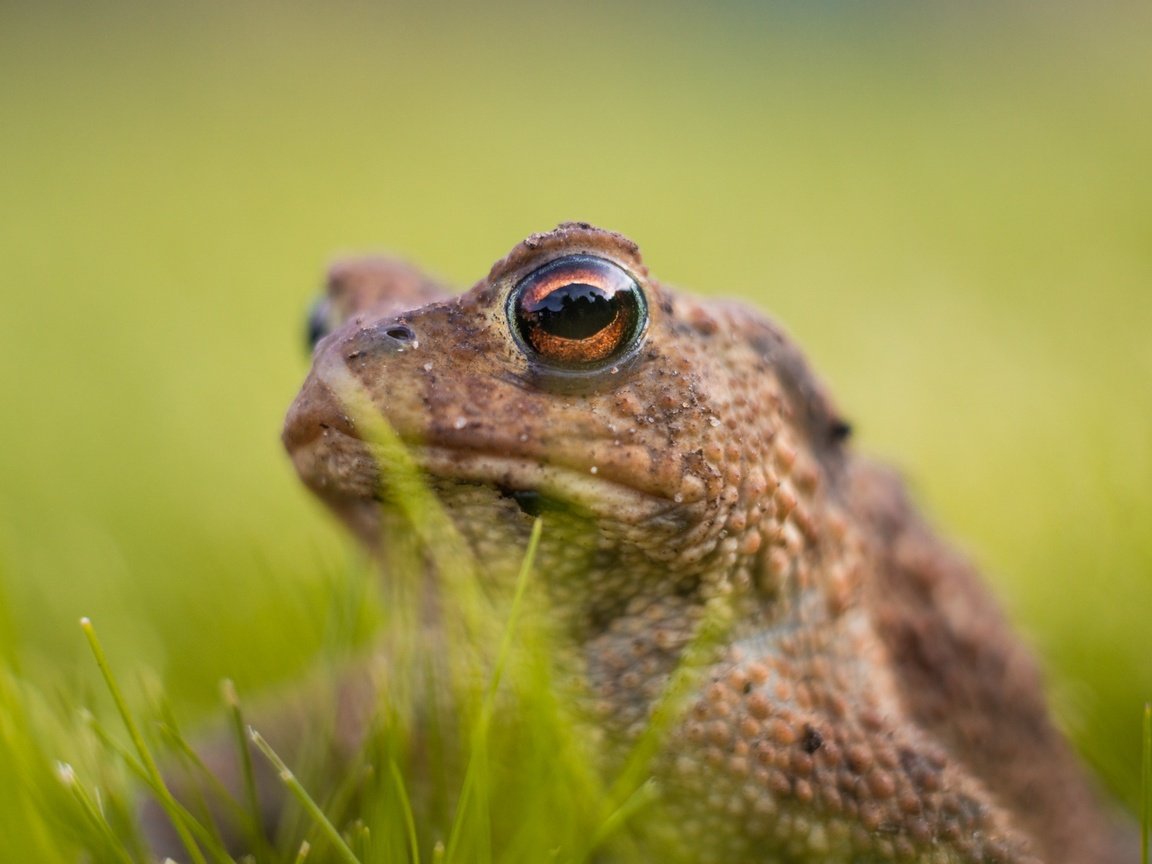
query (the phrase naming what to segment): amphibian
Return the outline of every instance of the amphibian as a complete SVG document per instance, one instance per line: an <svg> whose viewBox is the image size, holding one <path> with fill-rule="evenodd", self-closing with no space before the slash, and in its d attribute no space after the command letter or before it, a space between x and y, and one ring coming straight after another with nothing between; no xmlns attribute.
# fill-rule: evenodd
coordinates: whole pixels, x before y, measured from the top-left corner
<svg viewBox="0 0 1152 864"><path fill-rule="evenodd" d="M628 238L574 222L524 240L471 289L458 296L403 264L371 258L336 266L318 323L314 368L287 417L283 438L301 478L371 546L386 542L389 475L324 370L340 369L396 432L482 566L521 555L536 515L546 514L537 567L546 577L552 612L582 660L597 724L618 740L635 739L710 607L727 610L720 647L653 761L669 826L688 860L788 862L1100 862L1121 860L1130 848L1050 717L1036 664L971 566L934 535L910 504L896 474L853 453L847 424L791 339L772 321L740 304L694 300L656 282Z"/></svg>

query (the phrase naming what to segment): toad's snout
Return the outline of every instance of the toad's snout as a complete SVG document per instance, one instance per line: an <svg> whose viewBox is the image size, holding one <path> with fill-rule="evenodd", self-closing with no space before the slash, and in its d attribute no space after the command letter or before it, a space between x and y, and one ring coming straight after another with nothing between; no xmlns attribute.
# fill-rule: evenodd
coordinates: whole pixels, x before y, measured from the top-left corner
<svg viewBox="0 0 1152 864"><path fill-rule="evenodd" d="M295 460L298 453L328 433L335 432L354 437L353 421L327 384L312 370L286 417L282 437L285 447Z"/></svg>
<svg viewBox="0 0 1152 864"><path fill-rule="evenodd" d="M358 388L348 374L363 373L364 365L419 348L420 342L416 329L404 321L391 318L352 330L344 335L335 334L319 346L313 369L287 415L282 437L285 446L292 456L324 435L336 433L357 438L354 421L340 395L342 382L350 388L344 399L355 398Z"/></svg>

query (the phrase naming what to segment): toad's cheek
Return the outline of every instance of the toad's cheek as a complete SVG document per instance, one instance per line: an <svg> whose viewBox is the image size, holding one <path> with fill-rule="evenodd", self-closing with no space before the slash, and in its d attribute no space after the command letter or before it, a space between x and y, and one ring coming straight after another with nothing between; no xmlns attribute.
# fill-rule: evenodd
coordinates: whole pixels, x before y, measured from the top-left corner
<svg viewBox="0 0 1152 864"><path fill-rule="evenodd" d="M286 417L283 440L303 483L343 516L361 509L356 502L393 502L414 474L442 481L490 486L503 494L536 493L597 521L625 526L642 526L675 536L700 520L693 514L705 505L703 484L674 469L667 454L651 454L648 448L595 440L591 433L578 446L558 446L555 452L542 451L536 435L516 434L511 424L445 423L413 411L413 405L400 398L391 406L373 405L365 390L339 365L318 363ZM396 380L392 387L403 392L403 380Z"/></svg>

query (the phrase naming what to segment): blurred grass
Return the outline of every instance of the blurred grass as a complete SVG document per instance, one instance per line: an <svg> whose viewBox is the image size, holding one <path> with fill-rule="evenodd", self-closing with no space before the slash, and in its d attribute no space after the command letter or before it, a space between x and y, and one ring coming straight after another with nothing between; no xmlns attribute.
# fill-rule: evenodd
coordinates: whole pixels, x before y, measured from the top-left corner
<svg viewBox="0 0 1152 864"><path fill-rule="evenodd" d="M579 6L315 3L88 4L48 2L0 6L0 290L5 310L0 352L0 648L23 682L4 689L0 762L27 757L36 732L22 725L21 699L106 710L75 622L84 613L96 621L115 664L162 674L177 705L202 709L225 674L246 690L293 675L344 626L327 598L346 595L353 568L345 540L297 486L276 439L281 418L305 370L300 319L326 258L341 250L388 246L463 284L476 279L521 236L575 217L630 233L658 276L700 292L746 295L785 321L812 355L860 432L860 447L899 463L938 522L977 556L1047 662L1060 714L1113 790L1132 807L1138 798L1140 705L1152 688L1152 125L1148 6L1134 3L925 5L644 4ZM34 796L0 785L0 824L28 827L3 839L6 860L50 860Z"/></svg>

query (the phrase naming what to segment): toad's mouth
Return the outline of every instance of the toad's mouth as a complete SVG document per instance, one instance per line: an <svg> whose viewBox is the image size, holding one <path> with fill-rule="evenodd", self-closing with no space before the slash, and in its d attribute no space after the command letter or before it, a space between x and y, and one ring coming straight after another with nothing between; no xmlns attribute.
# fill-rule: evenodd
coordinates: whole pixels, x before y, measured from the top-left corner
<svg viewBox="0 0 1152 864"><path fill-rule="evenodd" d="M399 446L370 442L330 426L312 440L294 446L290 453L300 477L314 492L340 511L356 503L387 503L421 488L421 481L427 478L434 489L449 484L489 486L502 496L514 498L528 516L537 505L553 503L595 519L629 525L666 523L672 530L682 526L683 508L678 502L581 469L473 447L435 445L400 439Z"/></svg>

